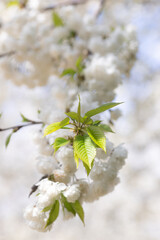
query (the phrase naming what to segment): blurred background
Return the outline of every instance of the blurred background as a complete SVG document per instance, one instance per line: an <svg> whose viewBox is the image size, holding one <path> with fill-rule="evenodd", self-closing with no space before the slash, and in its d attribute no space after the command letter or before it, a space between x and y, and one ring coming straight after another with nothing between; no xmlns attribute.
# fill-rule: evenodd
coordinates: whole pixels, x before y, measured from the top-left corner
<svg viewBox="0 0 160 240"><path fill-rule="evenodd" d="M25 223L23 216L23 210L31 201L27 198L31 187L40 177L35 168L35 162L34 158L37 154L37 150L33 141L35 129L39 127L24 128L13 136L7 150L5 147L5 140L8 135L7 132L0 133L0 240L17 240L38 239L77 240L84 239L103 240L107 239L112 240L160 240L160 168L159 164L160 160L160 0L126 0L116 2L112 10L119 21L127 21L133 24L136 28L139 47L137 55L137 59L130 75L117 90L117 99L122 99L126 103L120 106L124 115L115 123L116 135L109 138L118 144L124 142L129 154L125 165L120 173L121 182L112 193L91 204L84 204L86 227L82 225L78 218L63 222L61 216L56 222L51 232L45 233L39 233L29 228ZM29 89L25 86L17 87L10 82L0 79L0 110L3 114L0 120L0 127L6 127L15 125L21 121L19 113L37 120L37 110L39 106L38 97L39 94L46 95L46 89L42 87L38 87L34 89Z"/></svg>

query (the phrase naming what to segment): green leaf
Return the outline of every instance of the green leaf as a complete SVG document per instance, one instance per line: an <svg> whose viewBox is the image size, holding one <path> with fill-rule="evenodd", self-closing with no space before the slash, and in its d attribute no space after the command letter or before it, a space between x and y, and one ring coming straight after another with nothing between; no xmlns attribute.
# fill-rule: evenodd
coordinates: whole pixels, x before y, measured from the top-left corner
<svg viewBox="0 0 160 240"><path fill-rule="evenodd" d="M75 217L76 213L76 212L72 206L72 203L69 203L63 194L61 194L61 200L63 204L63 207L67 209L68 212L71 212Z"/></svg>
<svg viewBox="0 0 160 240"><path fill-rule="evenodd" d="M44 136L45 136L54 132L69 124L69 118L68 117L66 118L60 122L58 122L51 124L45 128L44 132Z"/></svg>
<svg viewBox="0 0 160 240"><path fill-rule="evenodd" d="M74 150L74 157L76 164L78 170L79 163L79 159L78 156Z"/></svg>
<svg viewBox="0 0 160 240"><path fill-rule="evenodd" d="M61 127L61 129L70 129L72 128L66 127Z"/></svg>
<svg viewBox="0 0 160 240"><path fill-rule="evenodd" d="M84 223L84 211L81 205L78 200L76 201L73 203L72 202L72 207L73 207L75 211L78 215L83 223Z"/></svg>
<svg viewBox="0 0 160 240"><path fill-rule="evenodd" d="M93 124L93 120L90 118L86 116L84 116L81 121L83 123L89 125Z"/></svg>
<svg viewBox="0 0 160 240"><path fill-rule="evenodd" d="M64 113L73 120L77 120L75 121L79 122L79 116L80 118L80 122L83 123L84 121L85 119L86 121L86 117L84 118L82 118L82 117L77 114L79 113L73 112L66 112L68 113ZM91 124L93 122L92 119L87 119L88 120L86 124L89 123Z"/></svg>
<svg viewBox="0 0 160 240"><path fill-rule="evenodd" d="M18 6L19 6L19 1L17 0L12 0L11 2L10 0L7 4L7 7Z"/></svg>
<svg viewBox="0 0 160 240"><path fill-rule="evenodd" d="M10 142L13 132L11 134L10 133L6 139L5 144L6 149L7 148Z"/></svg>
<svg viewBox="0 0 160 240"><path fill-rule="evenodd" d="M63 20L61 19L59 15L55 12L54 11L52 16L53 22L55 27L59 27L64 26Z"/></svg>
<svg viewBox="0 0 160 240"><path fill-rule="evenodd" d="M81 107L80 100L80 96L78 94L79 102L77 111L78 117L78 121L80 124L81 120Z"/></svg>
<svg viewBox="0 0 160 240"><path fill-rule="evenodd" d="M99 126L99 124L103 121L97 120L93 122L94 127L95 126Z"/></svg>
<svg viewBox="0 0 160 240"><path fill-rule="evenodd" d="M50 205L48 206L44 208L43 208L42 212L46 212L51 210L53 205Z"/></svg>
<svg viewBox="0 0 160 240"><path fill-rule="evenodd" d="M29 122L31 121L22 114L20 114L22 118L22 122Z"/></svg>
<svg viewBox="0 0 160 240"><path fill-rule="evenodd" d="M76 73L77 72L73 69L66 69L62 72L61 77L68 75L72 77L74 77L74 76Z"/></svg>
<svg viewBox="0 0 160 240"><path fill-rule="evenodd" d="M47 222L45 228L54 222L57 218L59 214L59 202L57 199L52 206L51 210L49 214L49 216L47 220Z"/></svg>
<svg viewBox="0 0 160 240"><path fill-rule="evenodd" d="M102 130L106 132L110 132L114 133L114 132L110 127L109 125L104 124L100 124L99 126Z"/></svg>
<svg viewBox="0 0 160 240"><path fill-rule="evenodd" d="M90 137L94 143L104 150L106 153L106 138L102 129L98 126L91 126L87 127L87 132Z"/></svg>
<svg viewBox="0 0 160 240"><path fill-rule="evenodd" d="M84 68L83 61L82 57L79 57L76 62L76 67L78 71L78 73L81 73L82 72Z"/></svg>
<svg viewBox="0 0 160 240"><path fill-rule="evenodd" d="M93 159L91 166L91 170L83 161L83 166L85 167L87 174L88 177L89 175L94 163L94 161Z"/></svg>
<svg viewBox="0 0 160 240"><path fill-rule="evenodd" d="M2 113L0 113L0 119L2 117Z"/></svg>
<svg viewBox="0 0 160 240"><path fill-rule="evenodd" d="M78 122L79 117L78 119L78 113L74 112L66 112L68 113L64 113L73 120L76 120Z"/></svg>
<svg viewBox="0 0 160 240"><path fill-rule="evenodd" d="M65 145L69 143L71 141L64 138L60 137L58 138L56 138L53 145L54 151L55 154L56 152L60 147Z"/></svg>
<svg viewBox="0 0 160 240"><path fill-rule="evenodd" d="M105 104L97 108L91 110L84 114L86 115L84 116L91 117L98 114L103 112L120 104L122 103L108 103L106 104Z"/></svg>
<svg viewBox="0 0 160 240"><path fill-rule="evenodd" d="M92 162L96 155L96 149L94 144L91 139L88 135L84 135L84 136L77 135L74 140L74 149L75 153L79 159L80 158L91 170L91 166Z"/></svg>

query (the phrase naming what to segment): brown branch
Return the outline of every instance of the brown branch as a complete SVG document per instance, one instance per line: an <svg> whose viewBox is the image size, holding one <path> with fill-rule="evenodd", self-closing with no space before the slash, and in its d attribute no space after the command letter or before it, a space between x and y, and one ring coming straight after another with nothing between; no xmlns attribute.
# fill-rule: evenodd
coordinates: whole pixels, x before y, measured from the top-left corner
<svg viewBox="0 0 160 240"><path fill-rule="evenodd" d="M84 4L89 0L68 0L66 1L65 1L52 5L45 8L41 9L43 11L47 11L52 10L56 8L60 8L65 6L74 5L74 6Z"/></svg>
<svg viewBox="0 0 160 240"><path fill-rule="evenodd" d="M23 125L19 125L6 128L0 128L0 132L4 131L13 130L15 132L16 132L21 129L21 128L30 126L34 125L43 124L43 122L30 121L28 124Z"/></svg>
<svg viewBox="0 0 160 240"><path fill-rule="evenodd" d="M100 0L100 4L98 9L96 13L96 18L98 18L102 11L105 4L106 0Z"/></svg>
<svg viewBox="0 0 160 240"><path fill-rule="evenodd" d="M14 55L16 52L15 51L11 51L9 52L5 52L7 53L0 54L0 58L7 57Z"/></svg>

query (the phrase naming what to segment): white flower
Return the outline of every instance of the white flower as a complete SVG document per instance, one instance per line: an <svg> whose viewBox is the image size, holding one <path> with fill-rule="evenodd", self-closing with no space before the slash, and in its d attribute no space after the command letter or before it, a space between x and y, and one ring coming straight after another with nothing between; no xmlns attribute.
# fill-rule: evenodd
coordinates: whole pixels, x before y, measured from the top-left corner
<svg viewBox="0 0 160 240"><path fill-rule="evenodd" d="M132 40L136 40L136 30L134 26L130 24L128 24L128 26L127 24L125 28L126 34L127 39Z"/></svg>
<svg viewBox="0 0 160 240"><path fill-rule="evenodd" d="M73 203L77 200L79 199L80 195L81 194L80 189L78 184L74 184L72 185L67 187L67 188L63 193L65 197L66 197L68 202L73 202Z"/></svg>
<svg viewBox="0 0 160 240"><path fill-rule="evenodd" d="M55 28L53 34L53 41L57 43L65 38L67 38L69 34L69 32L67 28L63 27L57 27L59 28Z"/></svg>
<svg viewBox="0 0 160 240"><path fill-rule="evenodd" d="M58 193L56 192L55 194L55 191L53 195L52 193L52 197L46 193L44 194L39 194L37 197L37 206L42 209L48 206L49 206L54 203L55 199L58 198Z"/></svg>
<svg viewBox="0 0 160 240"><path fill-rule="evenodd" d="M111 143L106 137L106 153L100 148L97 149L96 157L99 159L107 160L111 153L114 148L112 141Z"/></svg>
<svg viewBox="0 0 160 240"><path fill-rule="evenodd" d="M99 199L99 197L103 196L113 191L115 186L119 183L119 178L118 180L117 176L112 179L107 178L109 179L106 180L105 178L104 180L102 179L92 182L89 184L86 192L83 196L83 200L87 202L92 202Z"/></svg>
<svg viewBox="0 0 160 240"><path fill-rule="evenodd" d="M61 147L56 154L56 157L57 161L61 163L62 164L62 168L66 173L70 174L75 172L76 170L76 165L73 152L73 148L69 146L63 146L65 147Z"/></svg>
<svg viewBox="0 0 160 240"><path fill-rule="evenodd" d="M107 166L108 168L107 164L108 166L107 162L101 159L99 159L95 158L94 165L92 169L90 174L90 178L94 180L99 180L104 179L105 175L107 171Z"/></svg>
<svg viewBox="0 0 160 240"><path fill-rule="evenodd" d="M55 169L53 173L55 181L58 182L62 182L66 184L69 183L70 179L70 176L68 172L67 174L64 170L58 169L56 169L56 171Z"/></svg>
<svg viewBox="0 0 160 240"><path fill-rule="evenodd" d="M85 69L84 73L88 81L91 79L95 79L100 80L98 81L97 82L98 85L99 81L100 81L100 85L103 81L107 83L107 87L112 90L110 86L112 85L110 84L114 85L114 82L118 83L120 77L119 72L117 68L117 61L116 57L112 54L109 54L105 57L100 57L97 55L94 56ZM104 87L103 85L102 87Z"/></svg>
<svg viewBox="0 0 160 240"><path fill-rule="evenodd" d="M39 172L45 175L46 174L51 174L55 168L56 166L56 162L54 158L53 157L43 156L45 155L41 155L36 158L37 162L37 168Z"/></svg>
<svg viewBox="0 0 160 240"><path fill-rule="evenodd" d="M113 157L119 160L123 160L123 159L127 158L128 152L127 154L127 150L123 147L123 144L121 144L115 148L113 152L112 157Z"/></svg>
<svg viewBox="0 0 160 240"><path fill-rule="evenodd" d="M42 208L46 207L52 204L55 200L59 199L60 193L66 189L66 185L63 183L53 182L47 179L44 179L37 184L38 188L39 195L37 197L37 205Z"/></svg>
<svg viewBox="0 0 160 240"><path fill-rule="evenodd" d="M47 156L51 156L52 152L53 154L53 149L48 143L46 138L43 138L43 134L39 132L36 132L34 135L34 141L38 149L38 152L43 155Z"/></svg>
<svg viewBox="0 0 160 240"><path fill-rule="evenodd" d="M51 229L51 226L50 226L46 228L45 227L47 219L46 214L40 209L36 206L29 205L25 210L24 213L24 217L26 220L29 226L34 229L41 232L46 232L46 231Z"/></svg>
<svg viewBox="0 0 160 240"><path fill-rule="evenodd" d="M123 147L123 144L122 144L118 146L114 149L112 154L109 160L109 162L113 169L115 169L115 171L119 171L117 170L121 169L125 162L124 160L126 159L128 154L127 150Z"/></svg>

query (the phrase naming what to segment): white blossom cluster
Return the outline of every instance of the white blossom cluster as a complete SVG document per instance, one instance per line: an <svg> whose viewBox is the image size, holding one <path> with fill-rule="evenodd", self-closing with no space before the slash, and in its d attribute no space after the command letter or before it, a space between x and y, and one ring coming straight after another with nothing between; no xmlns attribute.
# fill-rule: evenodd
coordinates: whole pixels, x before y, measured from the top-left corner
<svg viewBox="0 0 160 240"><path fill-rule="evenodd" d="M81 55L85 57L87 67L85 73L86 78L83 84L89 90L101 90L103 78L108 84L105 90L110 88L114 89L120 81L122 74L126 74L130 69L134 60L137 49L137 43L134 28L130 25L122 26L117 24L114 19L108 19L106 14L101 21L97 21L95 15L90 13L90 4L85 4L76 8L72 6L64 7L55 11L62 17L65 26L55 27L52 18L52 12L44 12L39 10L43 7L41 1L35 1L37 4L30 0L28 2L28 8L19 9L19 7L10 7L6 8L6 1L3 0L1 4L1 21L3 27L0 32L0 52L5 53L14 51L14 53L9 62L5 57L0 63L2 72L4 76L19 85L25 84L29 87L32 87L46 84L50 76L55 75L60 75L60 71L65 68L74 68L76 59ZM100 83L94 83L101 78ZM59 1L52 1L53 4ZM95 70L97 73L95 76ZM109 98L113 98L113 95Z"/></svg>
<svg viewBox="0 0 160 240"><path fill-rule="evenodd" d="M5 57L0 60L0 66L1 74L4 78L9 79L17 85L24 84L31 88L38 86L44 86L47 90L47 96L39 99L41 111L39 117L45 124L49 124L63 120L65 111L76 111L78 103L77 94L79 93L81 100L82 115L89 110L97 107L104 102L114 101L115 95L115 90L121 83L124 76L128 74L134 62L137 49L137 42L134 28L130 25L123 26L115 22L115 18L109 20L104 10L101 20L95 14L90 12L92 0L88 4L84 4L80 6L69 6L56 9L56 13L60 16L63 21L63 26L54 26L52 12L44 12L40 10L45 5L39 0L35 1L28 0L28 8L21 9L17 7L6 8L4 0L0 5L0 10L4 9L1 19L3 27L0 32L0 52L4 53L13 52L9 59ZM42 139L43 134L40 132L35 136L35 140L39 153L36 159L37 168L40 173L44 175L54 175L54 181L47 178L40 181L37 185L37 190L36 203L32 206L27 207L25 211L24 216L30 227L39 231L46 231L51 229L51 226L45 228L48 215L42 209L49 206L59 199L62 193L66 198L68 202L74 202L78 199L81 203L86 202L91 202L111 192L119 181L118 174L124 163L124 161L127 156L127 152L122 145L116 147L107 139L107 155L98 149L92 170L89 176L85 175L83 179L76 176L77 170L74 158L73 147L68 145L60 148L53 157L53 149L51 145L56 137L72 136L72 133L67 130L61 130ZM76 61L80 56L83 60L84 68L80 76L74 76L73 79L68 76L59 77L64 69L76 69ZM121 114L117 108L115 111L108 112L108 115L95 117L95 121L101 117L103 123L116 120ZM65 219L69 218L74 215L65 210ZM52 1L53 4L59 1Z"/></svg>
<svg viewBox="0 0 160 240"><path fill-rule="evenodd" d="M46 174L46 173L51 174L51 170L54 177L54 182L50 180L46 179L41 180L37 185L38 187L36 201L35 205L27 207L25 211L24 216L26 220L30 227L39 231L46 231L51 229L51 226L45 228L46 223L48 215L42 211L44 208L49 206L54 203L55 200L59 200L61 193L66 197L67 201L73 203L77 200L80 200L80 202L92 202L109 193L113 191L115 187L119 182L118 174L119 170L123 167L127 153L126 149L121 145L114 147L112 143L107 139L107 155L101 150L99 149L92 169L90 175L86 178L81 178L75 179L76 167L73 154L73 150L71 147L67 146L60 148L54 157L42 157L38 159L38 169L41 173ZM64 214L64 220L75 216L74 215L65 209ZM59 168L57 165L57 169L53 167L55 160L59 161L61 165Z"/></svg>

